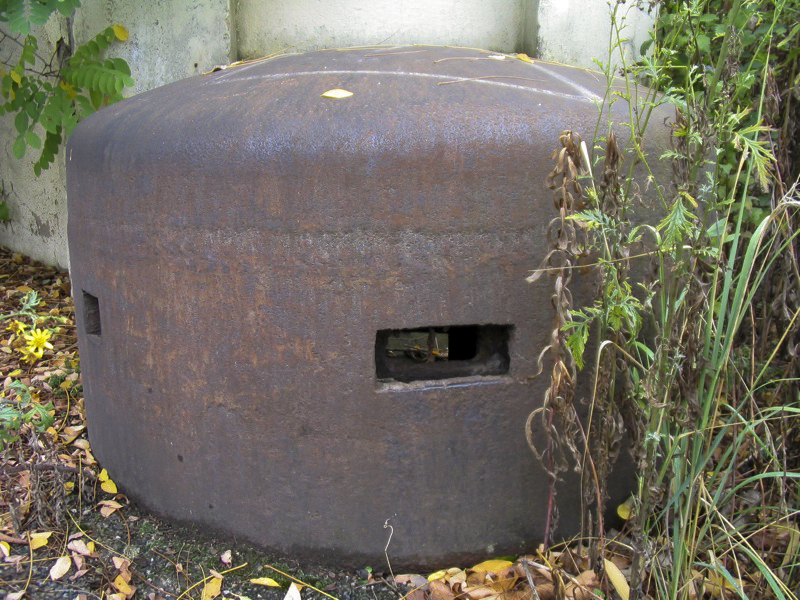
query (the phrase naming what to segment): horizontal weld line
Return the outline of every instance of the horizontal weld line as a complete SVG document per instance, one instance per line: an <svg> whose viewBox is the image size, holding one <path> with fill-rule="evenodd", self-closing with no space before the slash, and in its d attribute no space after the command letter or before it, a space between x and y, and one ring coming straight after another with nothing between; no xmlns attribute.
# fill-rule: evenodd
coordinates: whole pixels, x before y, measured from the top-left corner
<svg viewBox="0 0 800 600"><path fill-rule="evenodd" d="M243 68L224 73L210 82L215 85L236 81L262 80L306 76L337 75L370 75L412 77L419 77L454 82L474 83L516 89L537 94L547 95L559 98L593 102L601 100L599 96L579 84L572 82L567 78L542 67L538 65L531 65L536 69L579 91L582 95L575 95L544 89L490 80L439 74L397 71L359 70L326 70L294 72L243 76Z"/></svg>

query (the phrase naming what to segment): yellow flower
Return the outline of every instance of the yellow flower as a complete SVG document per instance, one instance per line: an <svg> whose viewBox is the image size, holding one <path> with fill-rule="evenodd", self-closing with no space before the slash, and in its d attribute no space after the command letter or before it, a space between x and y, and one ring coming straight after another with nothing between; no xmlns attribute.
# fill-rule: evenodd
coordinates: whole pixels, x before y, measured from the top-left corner
<svg viewBox="0 0 800 600"><path fill-rule="evenodd" d="M53 349L53 345L49 343L51 332L46 329L33 329L29 334L25 334L24 337L27 342L27 346L29 350L40 358L42 355L45 349Z"/></svg>
<svg viewBox="0 0 800 600"><path fill-rule="evenodd" d="M23 323L15 319L6 329L11 331L18 335L23 334L27 326Z"/></svg>
<svg viewBox="0 0 800 600"><path fill-rule="evenodd" d="M43 351L31 347L31 346L28 346L17 349L23 356L23 360L28 361L32 363L42 357Z"/></svg>

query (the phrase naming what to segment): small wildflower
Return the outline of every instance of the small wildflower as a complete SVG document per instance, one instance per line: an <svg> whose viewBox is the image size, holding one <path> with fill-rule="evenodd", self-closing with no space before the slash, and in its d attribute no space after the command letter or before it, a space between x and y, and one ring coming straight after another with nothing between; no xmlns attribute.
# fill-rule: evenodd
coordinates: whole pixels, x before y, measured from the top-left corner
<svg viewBox="0 0 800 600"><path fill-rule="evenodd" d="M27 346L33 354L35 352L40 359L45 349L53 349L53 345L48 341L51 336L50 330L44 329L33 329L29 334L25 334L24 337L27 342Z"/></svg>
<svg viewBox="0 0 800 600"><path fill-rule="evenodd" d="M18 335L24 334L27 327L25 324L15 319L6 329L11 331Z"/></svg>
<svg viewBox="0 0 800 600"><path fill-rule="evenodd" d="M24 347L17 349L23 356L23 360L27 361L32 363L41 358L44 352L34 349L29 346Z"/></svg>

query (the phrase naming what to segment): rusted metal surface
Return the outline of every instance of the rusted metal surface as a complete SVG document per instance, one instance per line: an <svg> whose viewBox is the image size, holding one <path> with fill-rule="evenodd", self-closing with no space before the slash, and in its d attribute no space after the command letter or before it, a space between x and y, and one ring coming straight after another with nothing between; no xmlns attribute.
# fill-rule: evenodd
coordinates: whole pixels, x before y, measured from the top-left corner
<svg viewBox="0 0 800 600"><path fill-rule="evenodd" d="M70 250L90 440L97 457L126 492L165 516L228 531L279 551L312 555L331 562L382 563L389 517L395 531L388 551L394 565L423 565L530 550L542 538L548 484L526 443L523 428L528 413L540 404L547 377L529 381L551 329L551 281L528 285L524 279L546 253L546 225L554 215L552 193L544 186L560 131L569 128L592 135L603 78L577 69L489 58L490 54L466 49L413 47L322 52L281 57L175 83L98 112L75 129L67 150ZM381 371L381 356L404 361L386 342L397 330L434 332L422 346L422 366ZM579 527L578 484L569 476L560 496L559 534L572 535ZM427 352L446 334L465 349L460 366ZM320 96L331 88L346 88L354 95L340 101ZM592 281L573 282L577 302L592 290ZM411 370L403 382L378 378Z"/></svg>

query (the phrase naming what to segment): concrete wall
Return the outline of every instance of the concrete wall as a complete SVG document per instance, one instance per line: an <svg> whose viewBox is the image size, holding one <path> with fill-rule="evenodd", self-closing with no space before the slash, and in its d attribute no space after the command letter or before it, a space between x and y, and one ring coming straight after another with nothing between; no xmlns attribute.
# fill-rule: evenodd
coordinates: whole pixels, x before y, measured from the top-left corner
<svg viewBox="0 0 800 600"><path fill-rule="evenodd" d="M609 46L616 46L611 61L613 65L629 64L638 58L640 45L649 38L655 14L640 10L628 3L619 5L614 1L597 0L538 0L537 21L538 25L536 55L542 59L595 69L599 69L595 60L608 64L609 60ZM612 13L614 9L618 29L612 33Z"/></svg>
<svg viewBox="0 0 800 600"><path fill-rule="evenodd" d="M130 33L129 41L111 47L109 54L127 59L137 86L126 93L133 94L209 70L237 59L331 47L374 45L434 44L479 47L502 52L524 52L544 59L592 68L594 57L607 62L611 10L606 0L142 0L84 0L72 20L55 20L38 33L42 56L49 56L59 37L80 45L111 24L122 23ZM15 136L12 117L0 117L0 180L5 184L12 215L12 223L0 224L0 243L50 264L68 267L63 156L37 180L32 172L33 153L17 162L10 152ZM627 60L637 57L640 44L647 38L652 16L624 7L618 11L625 24L623 50ZM0 45L0 57L5 61L14 54L14 42L7 40Z"/></svg>
<svg viewBox="0 0 800 600"><path fill-rule="evenodd" d="M355 46L422 44L466 46L508 52L521 50L529 0L338 0L240 0L237 7L237 25L239 36L239 50L241 58L251 58L274 53Z"/></svg>

